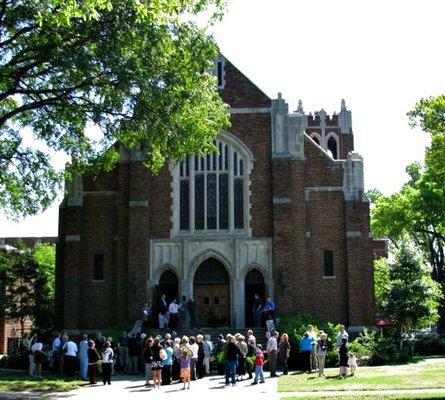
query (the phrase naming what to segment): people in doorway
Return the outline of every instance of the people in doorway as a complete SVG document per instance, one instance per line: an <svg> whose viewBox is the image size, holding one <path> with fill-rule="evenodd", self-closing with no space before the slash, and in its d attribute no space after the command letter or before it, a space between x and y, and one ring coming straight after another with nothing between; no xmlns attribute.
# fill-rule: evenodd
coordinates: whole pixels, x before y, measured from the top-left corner
<svg viewBox="0 0 445 400"><path fill-rule="evenodd" d="M167 316L168 310L168 306L166 300L166 295L162 294L158 302L158 314L159 328L162 330L166 328L168 323L168 314Z"/></svg>
<svg viewBox="0 0 445 400"><path fill-rule="evenodd" d="M190 328L197 328L198 324L197 322L196 311L196 305L192 296L186 303L187 304L187 308L190 318Z"/></svg>
<svg viewBox="0 0 445 400"><path fill-rule="evenodd" d="M169 316L169 325L170 329L175 330L177 329L179 320L179 310L180 306L178 303L176 297L170 304L168 308Z"/></svg>
<svg viewBox="0 0 445 400"><path fill-rule="evenodd" d="M259 295L256 292L254 299L253 308L253 312L254 326L257 327L261 326L262 303L262 302Z"/></svg>
<svg viewBox="0 0 445 400"><path fill-rule="evenodd" d="M151 307L151 301L149 301L145 303L141 310L142 326L142 330L143 332L147 332L149 328L149 325L151 317L152 312Z"/></svg>

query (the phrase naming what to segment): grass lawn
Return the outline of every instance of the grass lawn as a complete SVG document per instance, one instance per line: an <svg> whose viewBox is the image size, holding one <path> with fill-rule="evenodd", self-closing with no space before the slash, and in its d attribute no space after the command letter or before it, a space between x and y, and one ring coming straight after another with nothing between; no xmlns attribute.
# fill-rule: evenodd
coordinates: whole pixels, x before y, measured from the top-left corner
<svg viewBox="0 0 445 400"><path fill-rule="evenodd" d="M445 393L421 393L405 394L379 394L371 395L365 394L349 395L327 396L315 396L293 397L284 397L280 400L413 400L422 399L426 400L445 399Z"/></svg>
<svg viewBox="0 0 445 400"><path fill-rule="evenodd" d="M359 367L355 376L344 379L335 379L338 375L338 369L325 369L326 378L319 378L317 373L282 376L279 380L278 391L283 392L314 391L338 391L408 389L424 389L445 388L445 359L427 359L415 364L411 364L395 366L371 367Z"/></svg>
<svg viewBox="0 0 445 400"><path fill-rule="evenodd" d="M19 371L15 372L7 371L2 371L0 368L0 392L7 391L25 391L29 390L36 391L68 391L79 387L82 383L82 381L76 379L64 378L52 374L44 373L42 379L32 378L28 377L25 371Z"/></svg>

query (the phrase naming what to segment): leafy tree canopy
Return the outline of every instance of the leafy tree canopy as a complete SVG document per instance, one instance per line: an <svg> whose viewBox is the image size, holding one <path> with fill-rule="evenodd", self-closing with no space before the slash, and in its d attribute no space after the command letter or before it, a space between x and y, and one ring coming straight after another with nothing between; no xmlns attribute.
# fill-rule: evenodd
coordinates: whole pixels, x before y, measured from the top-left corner
<svg viewBox="0 0 445 400"><path fill-rule="evenodd" d="M213 13L210 21L220 18L225 7L224 0L14 0L0 0L0 205L9 216L33 214L45 208L54 200L62 174L51 165L49 154L53 151L62 151L72 159L72 169L82 172L89 168L93 173L112 169L118 159L117 140L130 149L141 146L145 164L156 173L169 157L177 161L187 154L212 149L211 141L229 122L229 115L217 92L213 72L217 49L214 40L189 20L191 16L210 9Z"/></svg>
<svg viewBox="0 0 445 400"><path fill-rule="evenodd" d="M439 97L421 100L409 115L412 126L420 126L431 138L431 145L425 149L425 164L413 163L406 168L410 180L397 192L390 196L385 196L377 193L373 200L374 205L371 211L371 225L373 233L376 237L388 237L398 248L408 239L413 241L432 267L432 278L442 285L442 289L445 294L445 161L445 95ZM443 305L440 309L440 329L445 332L445 308Z"/></svg>

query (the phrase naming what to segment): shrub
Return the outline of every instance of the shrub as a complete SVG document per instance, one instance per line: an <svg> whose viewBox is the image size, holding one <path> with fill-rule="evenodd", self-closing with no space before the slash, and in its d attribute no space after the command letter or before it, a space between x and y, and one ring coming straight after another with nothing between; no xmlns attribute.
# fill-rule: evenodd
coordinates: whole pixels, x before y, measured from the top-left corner
<svg viewBox="0 0 445 400"><path fill-rule="evenodd" d="M421 335L416 337L414 344L414 348L413 350L415 354L420 355L445 355L445 335L429 335Z"/></svg>

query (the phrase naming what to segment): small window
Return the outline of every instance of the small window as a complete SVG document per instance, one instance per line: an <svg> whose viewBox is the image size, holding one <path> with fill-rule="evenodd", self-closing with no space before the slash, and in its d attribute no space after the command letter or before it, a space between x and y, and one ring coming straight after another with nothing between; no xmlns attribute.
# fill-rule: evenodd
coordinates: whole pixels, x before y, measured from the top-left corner
<svg viewBox="0 0 445 400"><path fill-rule="evenodd" d="M214 305L219 305L219 297L214 297Z"/></svg>
<svg viewBox="0 0 445 400"><path fill-rule="evenodd" d="M204 297L204 303L205 305L209 305L210 303L210 298L208 297Z"/></svg>
<svg viewBox="0 0 445 400"><path fill-rule="evenodd" d="M103 254L94 254L94 280L104 280L103 265Z"/></svg>
<svg viewBox="0 0 445 400"><path fill-rule="evenodd" d="M330 277L334 276L334 268L333 255L333 251L331 250L325 250L324 253L324 276L329 277Z"/></svg>
<svg viewBox="0 0 445 400"><path fill-rule="evenodd" d="M223 66L221 61L218 61L217 64L217 73L218 87L222 87L223 85Z"/></svg>

